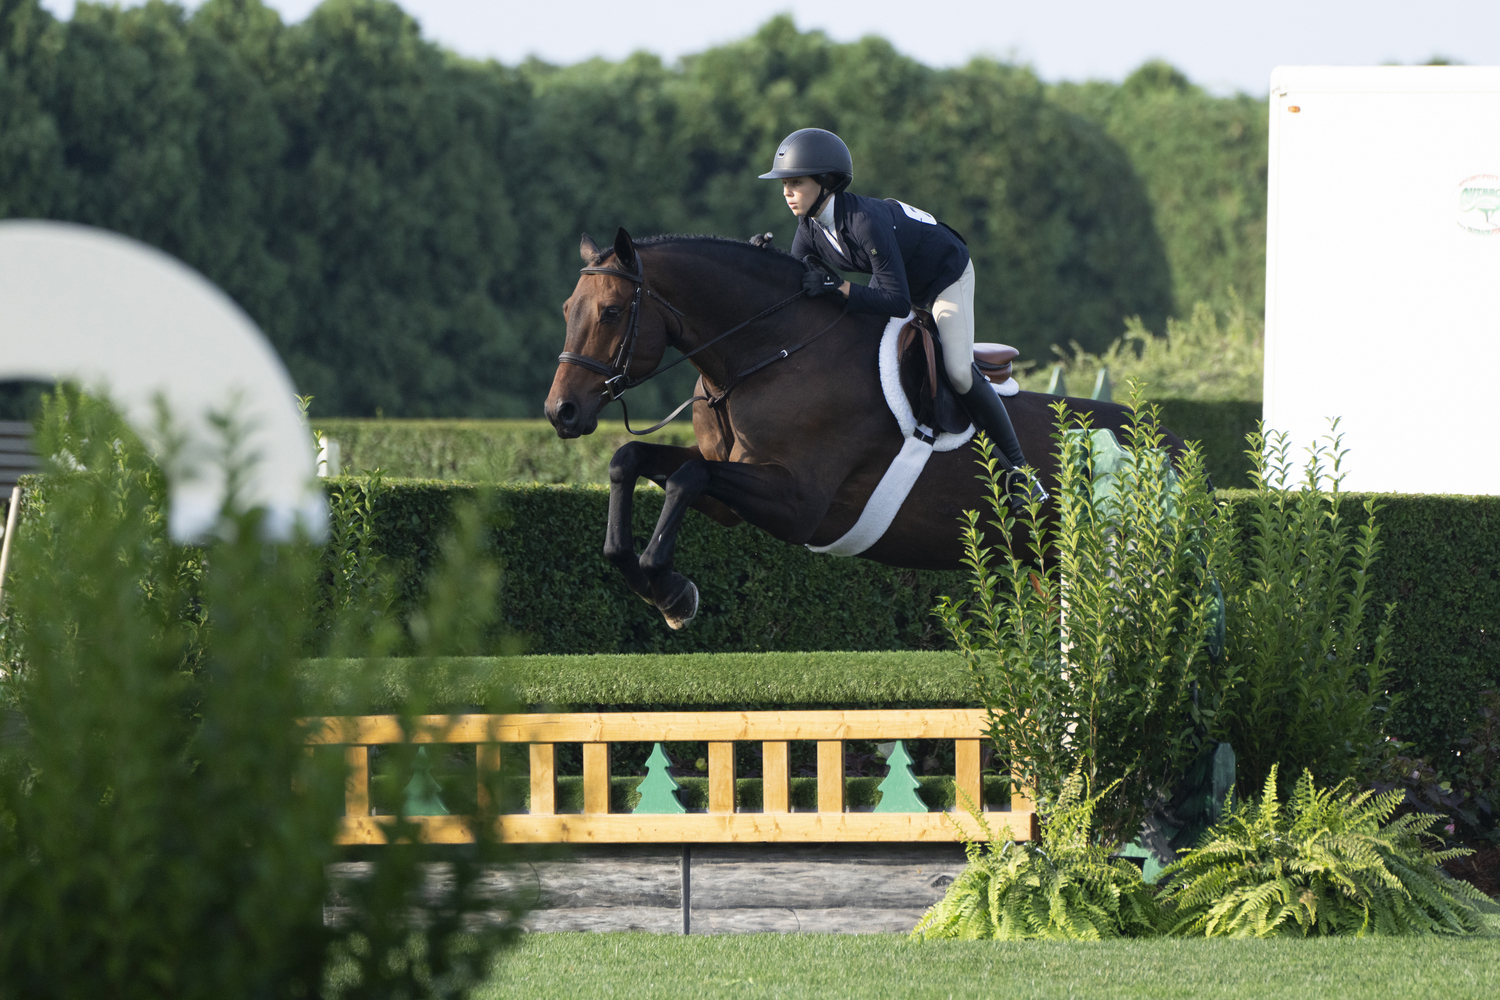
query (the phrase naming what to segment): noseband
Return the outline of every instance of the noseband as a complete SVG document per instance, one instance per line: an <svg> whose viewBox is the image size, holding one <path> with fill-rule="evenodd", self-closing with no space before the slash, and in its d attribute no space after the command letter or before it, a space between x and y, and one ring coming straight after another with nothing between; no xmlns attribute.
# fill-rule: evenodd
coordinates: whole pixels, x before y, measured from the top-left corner
<svg viewBox="0 0 1500 1000"><path fill-rule="evenodd" d="M638 379L631 379L628 374L639 335L639 320L643 293L650 296L681 320L686 319L683 313L645 284L643 261L637 252L634 273L617 268L593 266L580 269L580 274L604 274L616 276L635 284L624 336L612 362L608 364L580 353L565 351L558 356L559 362L580 366L605 377L605 387L609 402L619 400L624 410L623 393L652 379L726 338L790 305L807 294L800 290L682 355L668 365L654 369ZM848 312L847 301L838 318L813 336L735 375L717 396L693 396L680 405L668 416L651 427L641 431L632 430L629 426L628 409L625 413L626 430L633 435L646 435L663 427L694 402L707 401L712 406L718 406L743 379L775 362L785 358L816 340L838 323Z"/></svg>

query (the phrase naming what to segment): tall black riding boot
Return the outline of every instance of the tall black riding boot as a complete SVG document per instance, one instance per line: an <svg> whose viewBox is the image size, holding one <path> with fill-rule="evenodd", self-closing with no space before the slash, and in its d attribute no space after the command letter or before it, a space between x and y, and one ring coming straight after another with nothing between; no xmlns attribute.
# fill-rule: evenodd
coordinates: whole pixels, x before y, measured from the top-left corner
<svg viewBox="0 0 1500 1000"><path fill-rule="evenodd" d="M1013 509L1019 512L1032 500L1046 502L1048 495L1036 477L1030 471L1007 411L999 396L975 366L970 391L958 394L959 400L978 431L983 431L1000 451L1011 468L1007 472L1006 482L1008 498Z"/></svg>

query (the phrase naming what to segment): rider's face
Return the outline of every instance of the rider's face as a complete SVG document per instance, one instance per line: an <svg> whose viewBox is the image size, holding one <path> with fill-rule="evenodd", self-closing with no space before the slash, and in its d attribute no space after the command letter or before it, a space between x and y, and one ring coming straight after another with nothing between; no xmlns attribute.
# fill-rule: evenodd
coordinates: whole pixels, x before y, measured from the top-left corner
<svg viewBox="0 0 1500 1000"><path fill-rule="evenodd" d="M805 215L816 200L821 190L821 185L811 176L783 178L784 196L788 206L796 216L801 217Z"/></svg>

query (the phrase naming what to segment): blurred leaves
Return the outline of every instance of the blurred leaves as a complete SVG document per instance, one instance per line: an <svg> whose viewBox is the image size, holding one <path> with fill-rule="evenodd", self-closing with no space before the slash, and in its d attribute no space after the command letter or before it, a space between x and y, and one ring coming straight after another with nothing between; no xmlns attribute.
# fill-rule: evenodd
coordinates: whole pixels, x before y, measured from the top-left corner
<svg viewBox="0 0 1500 1000"><path fill-rule="evenodd" d="M340 883L340 919L325 923L329 864L342 858L333 840L343 808L344 756L336 749L308 754L299 718L307 713L297 667L317 631L318 552L311 544L273 545L260 541L260 511L224 510L215 542L201 549L170 545L165 536L163 477L110 407L65 389L49 401L39 444L51 467L44 488L30 492L6 590L5 738L0 747L0 995L24 997L343 997L462 996L488 974L494 952L515 932L507 901L486 889L484 866L504 859L488 839L436 870L431 850L413 844L383 848L359 878ZM482 619L460 595L470 591L493 612L494 568L479 551L434 566L435 594L420 605L430 628L422 649L463 648ZM369 600L346 587L342 608L323 609L347 656L387 652L400 630L371 622ZM398 710L404 718L426 710L420 677ZM226 461L235 453L233 420L222 420ZM349 671L355 689L373 684L374 672ZM394 835L413 836L399 816Z"/></svg>

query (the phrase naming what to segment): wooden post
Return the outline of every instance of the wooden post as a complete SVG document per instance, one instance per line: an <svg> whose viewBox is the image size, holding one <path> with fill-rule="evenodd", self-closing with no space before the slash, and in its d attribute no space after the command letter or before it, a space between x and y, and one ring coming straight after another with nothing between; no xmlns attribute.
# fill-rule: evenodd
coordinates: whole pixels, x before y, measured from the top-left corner
<svg viewBox="0 0 1500 1000"><path fill-rule="evenodd" d="M957 811L965 811L972 807L975 811L983 812L983 800L981 766L981 741L976 739L972 740L961 739L955 741L955 803Z"/></svg>
<svg viewBox="0 0 1500 1000"><path fill-rule="evenodd" d="M1013 770L1012 774L1011 811L1034 811L1035 805L1033 798L1034 793L1032 789L1021 784L1021 776L1018 771Z"/></svg>
<svg viewBox="0 0 1500 1000"><path fill-rule="evenodd" d="M766 813L778 812L783 813L790 812L789 777L789 744L785 742L763 742L762 779L763 796L762 811Z"/></svg>
<svg viewBox="0 0 1500 1000"><path fill-rule="evenodd" d="M530 815L551 815L556 813L556 787L555 746L551 744L530 744Z"/></svg>
<svg viewBox="0 0 1500 1000"><path fill-rule="evenodd" d="M708 742L708 813L735 813L735 766L733 742Z"/></svg>
<svg viewBox="0 0 1500 1000"><path fill-rule="evenodd" d="M817 749L818 812L823 813L842 813L844 809L844 754L842 741L818 741Z"/></svg>
<svg viewBox="0 0 1500 1000"><path fill-rule="evenodd" d="M3 599L3 585L14 535L16 528L18 512L22 494L22 489L18 485L12 487L11 495L7 510L5 527L3 536L0 540L0 599Z"/></svg>
<svg viewBox="0 0 1500 1000"><path fill-rule="evenodd" d="M610 743L583 743L583 813L588 814L607 814L610 810Z"/></svg>
<svg viewBox="0 0 1500 1000"><path fill-rule="evenodd" d="M369 747L363 745L346 747L344 752L347 768L345 795L345 816L356 817L368 817L370 813L369 790Z"/></svg>
<svg viewBox="0 0 1500 1000"><path fill-rule="evenodd" d="M489 813L499 811L500 803L491 797L491 787L501 770L502 760L501 744L487 743L476 744L477 800L478 808L481 813Z"/></svg>

